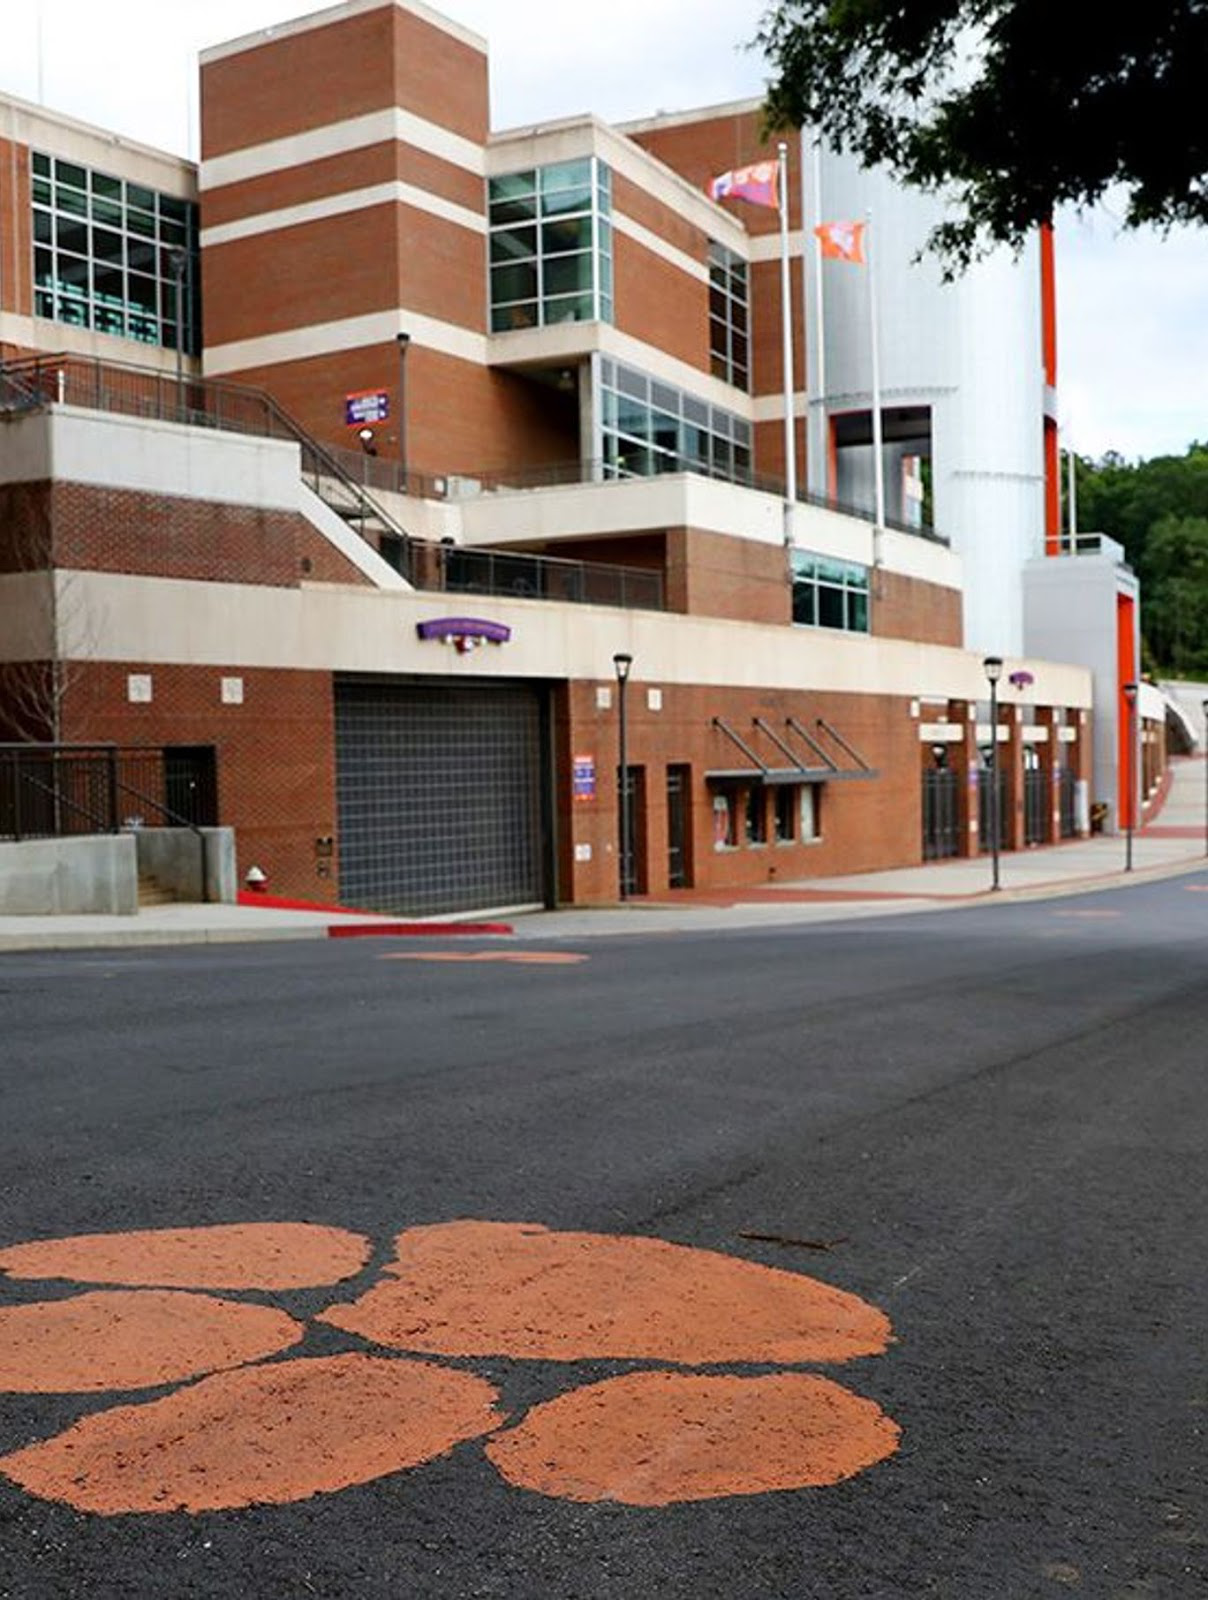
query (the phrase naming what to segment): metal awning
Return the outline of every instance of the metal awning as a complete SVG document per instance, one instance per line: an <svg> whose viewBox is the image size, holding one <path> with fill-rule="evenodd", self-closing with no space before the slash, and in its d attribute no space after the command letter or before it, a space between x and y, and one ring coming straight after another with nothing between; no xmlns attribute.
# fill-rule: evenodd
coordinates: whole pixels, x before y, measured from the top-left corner
<svg viewBox="0 0 1208 1600"><path fill-rule="evenodd" d="M879 774L831 724L821 717L815 719L815 732L811 733L793 717L785 718L784 729L804 744L809 754L807 759L761 717L752 717L752 727L774 750L777 756L787 758L785 763L767 761L721 717L714 717L711 724L743 754L749 764L741 768L711 769L705 772L706 782L756 782L770 786L876 778Z"/></svg>

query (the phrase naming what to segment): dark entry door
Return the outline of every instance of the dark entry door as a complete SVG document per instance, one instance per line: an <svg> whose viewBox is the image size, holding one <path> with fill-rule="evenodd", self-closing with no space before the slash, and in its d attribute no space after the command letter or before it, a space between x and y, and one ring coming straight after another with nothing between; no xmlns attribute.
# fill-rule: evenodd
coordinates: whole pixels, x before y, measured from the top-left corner
<svg viewBox="0 0 1208 1600"><path fill-rule="evenodd" d="M171 822L205 827L217 825L217 787L215 749L211 746L168 746L163 751L164 802Z"/></svg>
<svg viewBox="0 0 1208 1600"><path fill-rule="evenodd" d="M688 856L688 794L689 788L688 767L675 765L667 768L668 883L671 888L690 886L690 874Z"/></svg>

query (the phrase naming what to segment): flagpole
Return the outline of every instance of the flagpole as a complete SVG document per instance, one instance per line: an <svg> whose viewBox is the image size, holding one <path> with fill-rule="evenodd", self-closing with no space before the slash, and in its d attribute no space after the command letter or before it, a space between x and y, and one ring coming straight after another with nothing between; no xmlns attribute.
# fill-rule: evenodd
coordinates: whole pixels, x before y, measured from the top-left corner
<svg viewBox="0 0 1208 1600"><path fill-rule="evenodd" d="M781 283L785 420L785 482L784 543L791 546L793 540L792 515L797 493L796 470L791 292L788 235L788 150L786 141L779 142L779 202L781 245Z"/></svg>
<svg viewBox="0 0 1208 1600"><path fill-rule="evenodd" d="M872 209L866 211L865 254L868 277L872 396L872 423L874 463L875 509L875 536L885 526L885 497L878 326L877 303L875 284L875 255L872 244ZM879 548L874 549L874 565L879 565Z"/></svg>
<svg viewBox="0 0 1208 1600"><path fill-rule="evenodd" d="M816 434L817 461L811 476L814 489L826 499L830 498L829 447L826 398L826 367L823 259L821 237L815 228L814 234L815 300L815 363L817 423ZM821 143L820 135L815 134L813 142L813 163L815 223L820 226L823 220ZM803 252L803 286L804 282L804 256Z"/></svg>

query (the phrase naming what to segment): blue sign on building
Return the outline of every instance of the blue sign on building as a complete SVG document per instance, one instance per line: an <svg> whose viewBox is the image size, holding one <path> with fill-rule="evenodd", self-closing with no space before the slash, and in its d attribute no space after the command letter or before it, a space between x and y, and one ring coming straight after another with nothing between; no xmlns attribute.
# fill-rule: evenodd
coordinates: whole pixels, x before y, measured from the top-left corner
<svg viewBox="0 0 1208 1600"><path fill-rule="evenodd" d="M360 391L346 394L345 399L345 418L346 426L355 427L386 421L389 416L389 394L385 391Z"/></svg>

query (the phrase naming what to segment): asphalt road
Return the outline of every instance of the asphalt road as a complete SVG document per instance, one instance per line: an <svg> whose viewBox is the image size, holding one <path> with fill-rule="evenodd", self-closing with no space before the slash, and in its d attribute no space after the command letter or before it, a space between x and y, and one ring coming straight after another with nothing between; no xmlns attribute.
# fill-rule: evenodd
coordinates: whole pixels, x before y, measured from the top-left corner
<svg viewBox="0 0 1208 1600"><path fill-rule="evenodd" d="M900 1446L876 1465L824 1486L649 1506L571 1499L506 1483L475 1439L419 1467L289 1504L193 1513L97 1515L30 1492L0 1471L0 1597L221 1596L559 1600L944 1596L975 1600L1070 1594L1160 1600L1208 1593L1208 1274L1208 879L1202 875L1074 899L734 934L602 938L548 945L583 962L430 962L413 956L535 947L380 940L0 957L0 1245L105 1231L306 1220L370 1235L375 1258L355 1281L269 1297L301 1320L375 1279L401 1230L458 1219L530 1223L606 1236L642 1235L824 1279L888 1314L895 1338L884 1353L815 1369L876 1404L901 1428ZM633 1361L484 1358L448 1362L491 1381L510 1420L566 1390L635 1369ZM148 1397L128 1394L0 1394L0 1454L18 1451L88 1415ZM75 1286L0 1278L0 1308L69 1297ZM353 1337L315 1323L301 1353L318 1356L358 1348Z"/></svg>

